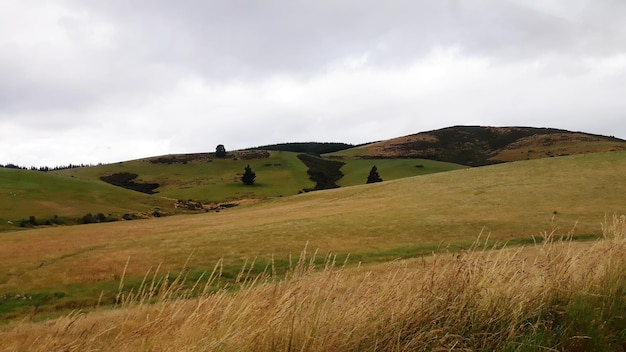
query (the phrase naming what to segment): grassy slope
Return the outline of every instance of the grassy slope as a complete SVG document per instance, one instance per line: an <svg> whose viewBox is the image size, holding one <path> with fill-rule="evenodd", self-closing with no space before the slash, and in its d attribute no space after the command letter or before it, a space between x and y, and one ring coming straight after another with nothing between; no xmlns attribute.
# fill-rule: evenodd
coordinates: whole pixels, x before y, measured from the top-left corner
<svg viewBox="0 0 626 352"><path fill-rule="evenodd" d="M100 182L64 177L49 173L12 169L0 169L0 230L7 227L7 221L15 221L31 216L48 218L57 215L61 217L77 217L89 213L119 213L143 211L149 211L157 207L172 207L171 202L166 202L159 198L150 197L143 194L126 190Z"/></svg>
<svg viewBox="0 0 626 352"><path fill-rule="evenodd" d="M310 187L314 184L307 177L305 165L292 152L272 152L269 158L247 160L217 159L210 162L202 161L168 164L163 163L155 164L145 160L138 160L106 165L44 173L24 170L0 169L0 231L14 229L18 220L34 216L39 220L49 219L56 215L63 217L78 218L89 212L95 214L149 212L155 208L173 211L173 199L191 199L204 202L225 202L239 199L277 197L297 194L301 189ZM378 162L386 180L455 169L458 165L426 161L419 161L426 166L418 170L409 160L386 160ZM138 182L156 182L160 184L159 193L151 196L109 185L101 181L99 177L118 172L129 172L139 174ZM352 160L344 167L345 178L341 180L341 186L363 184L370 167L366 161ZM247 163L257 173L257 182L252 187L241 184L239 177ZM9 225L7 221L12 221L15 225Z"/></svg>
<svg viewBox="0 0 626 352"><path fill-rule="evenodd" d="M160 262L163 270L178 270L192 252L191 272L207 270L220 259L224 259L226 276L233 275L246 258L266 260L273 256L278 266L285 265L289 255L296 255L306 244L325 253L351 254L352 261L374 262L428 253L440 246L463 247L471 243L482 229L498 240L530 240L531 236L560 227L561 232L567 231L577 222L576 234L598 233L599 224L606 213L623 212L626 186L623 181L626 174L626 152L614 152L520 162L420 176L375 184L343 188L269 200L252 205L215 213L126 222L43 229L1 234L0 242L0 292L37 292L43 290L60 290L68 295L65 299L78 299L83 296L97 297L101 289L115 289L126 260L130 258L127 276L140 277Z"/></svg>
<svg viewBox="0 0 626 352"><path fill-rule="evenodd" d="M246 198L263 198L284 196L297 194L301 189L313 186L306 173L307 168L297 157L297 153L272 151L269 158L247 160L217 159L210 162L200 161L172 164L156 164L143 160L138 160L87 168L64 170L60 174L96 181L101 176L118 172L130 172L139 174L139 181L160 183L157 196L179 199L191 199L206 202L218 202ZM385 172L384 178L388 180L430 173L446 171L460 168L460 165L430 161L400 159L402 160L376 160L378 167ZM364 184L372 164L362 160L346 160L347 164L340 170L346 175L339 182L341 186ZM255 184L251 187L243 185L239 179L244 167L249 164L257 176ZM425 168L419 169L414 167L418 163L423 164Z"/></svg>
<svg viewBox="0 0 626 352"><path fill-rule="evenodd" d="M272 152L270 158L249 160L217 159L210 162L202 161L194 161L184 164L180 163L170 164L159 163L155 164L145 160L138 160L87 168L64 170L59 173L85 179L96 180L101 176L119 172L131 172L139 175L137 181L150 182L155 182L161 185L157 190L159 196L177 199L191 199L206 202L217 202L245 198L261 198L295 194L304 187L309 187L313 184L306 178L306 167L295 157L296 153L278 152ZM244 168L248 163L257 175L255 186L247 187L241 183L240 176L243 172Z"/></svg>
<svg viewBox="0 0 626 352"><path fill-rule="evenodd" d="M365 183L370 170L374 165L377 166L378 171L383 180L393 180L408 177L423 175L440 172L462 169L467 167L458 164L448 163L422 159L383 159L377 160L355 159L340 160L346 163L341 170L345 175L337 182L341 187L357 185Z"/></svg>

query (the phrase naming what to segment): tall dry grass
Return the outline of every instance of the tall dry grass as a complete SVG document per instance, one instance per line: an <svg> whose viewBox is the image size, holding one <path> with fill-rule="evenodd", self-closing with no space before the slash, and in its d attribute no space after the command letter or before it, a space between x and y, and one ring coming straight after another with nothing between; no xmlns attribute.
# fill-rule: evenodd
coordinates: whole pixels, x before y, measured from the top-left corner
<svg viewBox="0 0 626 352"><path fill-rule="evenodd" d="M140 291L128 292L121 286L118 309L86 313L77 312L63 318L39 323L24 323L5 329L0 334L3 351L453 351L562 351L620 350L626 341L626 321L624 317L626 286L626 216L612 216L603 222L604 239L593 243L574 243L566 237L546 232L534 247L491 250L479 239L471 250L417 260L401 261L369 267L350 268L336 264L330 256L320 268L305 251L286 278L280 280L270 275L241 280L238 287L212 292L211 288L219 278L219 266L201 282L185 284L182 277L169 282L157 273L150 274ZM241 277L247 277L244 267Z"/></svg>

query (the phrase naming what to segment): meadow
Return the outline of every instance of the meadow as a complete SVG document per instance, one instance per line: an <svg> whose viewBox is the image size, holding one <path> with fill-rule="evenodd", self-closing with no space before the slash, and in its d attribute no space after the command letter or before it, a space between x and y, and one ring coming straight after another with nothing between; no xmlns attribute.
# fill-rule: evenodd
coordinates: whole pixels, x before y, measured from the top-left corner
<svg viewBox="0 0 626 352"><path fill-rule="evenodd" d="M259 345L264 350L402 350L467 349L534 350L528 346L542 339L541 346L563 346L555 326L586 343L585 334L567 330L573 327L550 324L579 299L600 299L590 307L607 303L612 326L592 326L599 336L608 336L603 346L619 345L624 322L611 307L623 308L623 232L623 218L610 215L624 213L626 152L616 152L534 160L467 169L269 199L215 213L206 213L136 221L48 228L0 234L0 296L0 313L5 323L0 334L17 350L69 349L96 346L113 350L252 350ZM303 247L318 253L315 260L298 260ZM180 274L186 278L183 285L165 285ZM69 314L72 309L79 313L56 320L36 321ZM516 341L517 345L501 348L498 341ZM206 282L217 262L219 272ZM327 258L346 266L325 263ZM485 250L505 246L509 249L495 251ZM474 242L480 236L482 251ZM191 289L196 280L201 291ZM460 325L446 329L458 319ZM192 301L173 298L190 297Z"/></svg>
<svg viewBox="0 0 626 352"><path fill-rule="evenodd" d="M315 255L303 251L285 276L277 276L269 271L215 291L210 289L222 269L220 261L207 275L207 279L188 283L183 275L171 279L151 273L136 291L125 291L121 280L115 309L96 310L90 313L77 311L58 319L40 323L25 322L0 329L3 351L376 351L620 351L626 344L626 278L623 274L626 260L626 216L608 216L602 225L603 238L592 243L574 243L569 236L559 237L554 233L544 233L542 242L528 247L491 249L487 243L479 239L466 251L354 268L343 266L332 255L316 266Z"/></svg>
<svg viewBox="0 0 626 352"><path fill-rule="evenodd" d="M172 203L164 199L115 187L99 181L72 178L36 171L0 168L0 231L16 228L7 222L16 223L23 219L28 219L31 215L38 219L53 219L55 214L61 222L69 218L76 218L88 213L119 214L141 212L149 213L156 209L173 210Z"/></svg>

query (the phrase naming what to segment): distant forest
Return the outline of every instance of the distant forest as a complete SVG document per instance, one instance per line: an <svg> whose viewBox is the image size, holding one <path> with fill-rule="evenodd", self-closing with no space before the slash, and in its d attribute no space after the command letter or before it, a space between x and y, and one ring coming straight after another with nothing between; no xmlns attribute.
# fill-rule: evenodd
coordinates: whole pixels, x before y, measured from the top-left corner
<svg viewBox="0 0 626 352"><path fill-rule="evenodd" d="M355 147L354 145L343 143L323 142L325 143L313 142L306 142L302 143L289 143L275 144L251 148L245 150L257 150L280 151L284 151L300 153L317 154L322 154L335 152Z"/></svg>
<svg viewBox="0 0 626 352"><path fill-rule="evenodd" d="M47 172L50 171L56 171L68 169L85 167L96 166L92 164L70 164L66 166L47 167L49 166L35 167L34 166L28 167L21 166L14 164L10 163L5 165L0 164L0 168L16 169ZM102 163L97 164L102 166Z"/></svg>

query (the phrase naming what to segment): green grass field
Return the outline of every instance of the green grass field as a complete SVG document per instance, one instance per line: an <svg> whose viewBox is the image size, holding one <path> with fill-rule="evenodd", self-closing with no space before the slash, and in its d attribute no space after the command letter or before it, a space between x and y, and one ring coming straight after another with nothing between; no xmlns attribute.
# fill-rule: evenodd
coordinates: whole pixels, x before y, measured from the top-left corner
<svg viewBox="0 0 626 352"><path fill-rule="evenodd" d="M269 158L248 160L216 159L210 162L200 161L172 164L155 164L145 160L138 160L87 168L71 169L57 172L61 175L70 175L80 179L97 180L101 176L118 172L128 172L137 173L140 181L161 183L157 196L179 199L192 199L207 202L220 202L245 198L258 198L277 197L297 194L301 189L313 187L313 182L308 179L306 166L297 158L297 153L273 151ZM441 172L464 168L460 165L419 159L385 159L381 160L346 160L346 164L341 170L345 175L339 182L341 186L364 184L371 166L375 164L385 173L384 179L389 180L430 173ZM244 167L249 164L257 176L255 184L251 187L243 185L240 180ZM415 165L424 165L420 169Z"/></svg>
<svg viewBox="0 0 626 352"><path fill-rule="evenodd" d="M139 174L138 181L145 182L155 182L161 185L154 196L158 196L176 199L190 199L206 202L219 202L247 198L263 198L297 194L300 189L311 186L312 182L306 178L306 168L296 157L296 153L280 152L272 152L269 158L248 160L216 159L210 162L202 161L192 161L184 164L180 163L169 164L161 163L153 163L146 160L136 160L87 168L69 169L58 172L58 174L91 180L98 180L100 176L121 172L129 172ZM241 183L240 177L248 163L257 175L256 181L253 186L246 186Z"/></svg>
<svg viewBox="0 0 626 352"><path fill-rule="evenodd" d="M321 253L335 252L341 260L349 255L351 263L374 263L429 254L433 251L455 250L468 247L481 232L496 242L528 243L553 230L584 239L600 236L600 225L606 214L624 213L625 201L626 152L613 152L536 160L453 171L271 199L215 213L206 213L136 221L49 228L0 234L0 294L26 294L47 299L37 308L41 311L95 305L100 292L105 291L105 299L112 299L126 262L130 259L127 274L128 282L138 282L143 275L161 263L161 272L178 271L191 254L188 270L193 276L210 269L217 261L224 260L224 280L233 279L245 261L256 259L259 270L272 259L279 270L288 266L290 256L296 256L306 246ZM33 309L26 301L19 307L4 307L4 314L23 314Z"/></svg>
<svg viewBox="0 0 626 352"><path fill-rule="evenodd" d="M7 222L17 222L22 219L28 219L30 215L42 219L48 219L56 215L61 218L82 216L87 213L114 213L123 214L127 212L148 212L156 208L173 209L173 203L158 197L154 197L112 186L102 182L61 176L43 172L0 168L0 231L16 227Z"/></svg>
<svg viewBox="0 0 626 352"><path fill-rule="evenodd" d="M341 169L345 176L339 180L338 184L343 187L364 184L372 166L376 166L381 177L385 181L434 173L462 169L467 167L462 165L423 159L376 159L372 160L364 159L350 159L343 160L346 164Z"/></svg>

